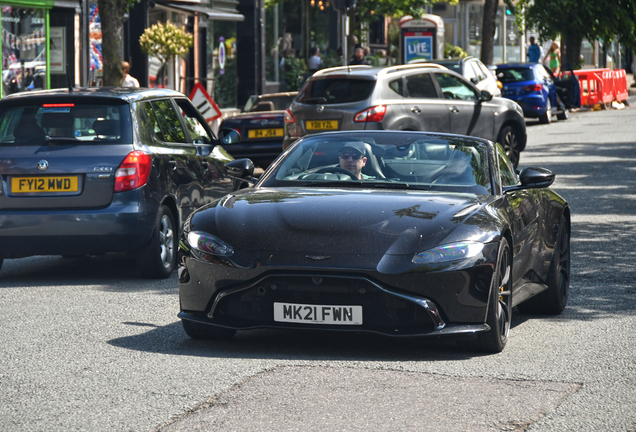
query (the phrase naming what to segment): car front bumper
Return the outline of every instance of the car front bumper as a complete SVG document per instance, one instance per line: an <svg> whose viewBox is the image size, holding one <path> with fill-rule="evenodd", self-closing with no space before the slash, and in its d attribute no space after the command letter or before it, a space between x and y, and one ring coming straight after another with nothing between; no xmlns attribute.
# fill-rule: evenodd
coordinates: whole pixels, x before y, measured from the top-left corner
<svg viewBox="0 0 636 432"><path fill-rule="evenodd" d="M210 263L182 254L180 261L186 265L179 270L181 319L241 330L257 328L299 328L373 332L393 336L416 336L469 333L488 330L485 320L494 266L490 262L471 267L421 273L408 271L398 274L385 274L378 271L355 271L330 268L304 268L295 266L270 268L266 265L249 268L240 268L219 263ZM361 306L364 319L360 325L327 324L312 322L283 322L275 320L273 303L299 305L338 305Z"/></svg>

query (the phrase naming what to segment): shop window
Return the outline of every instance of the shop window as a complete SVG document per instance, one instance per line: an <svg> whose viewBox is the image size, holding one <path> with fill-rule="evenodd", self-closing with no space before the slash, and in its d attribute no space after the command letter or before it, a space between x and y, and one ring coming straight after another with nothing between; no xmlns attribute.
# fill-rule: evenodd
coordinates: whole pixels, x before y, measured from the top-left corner
<svg viewBox="0 0 636 432"><path fill-rule="evenodd" d="M46 77L46 32L45 23L46 11L42 9L20 8L3 5L1 22L2 32L2 94L5 95L18 92L47 88ZM51 50L57 48L51 45Z"/></svg>

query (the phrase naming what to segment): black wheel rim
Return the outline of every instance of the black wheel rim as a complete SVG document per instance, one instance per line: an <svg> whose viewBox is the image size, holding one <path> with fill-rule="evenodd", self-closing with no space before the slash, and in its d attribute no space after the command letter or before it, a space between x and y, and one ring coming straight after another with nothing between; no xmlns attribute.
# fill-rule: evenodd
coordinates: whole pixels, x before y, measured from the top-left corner
<svg viewBox="0 0 636 432"><path fill-rule="evenodd" d="M519 158L519 154L516 135L513 130L508 130L504 137L503 143L506 154L512 163L515 168L518 164Z"/></svg>
<svg viewBox="0 0 636 432"><path fill-rule="evenodd" d="M498 289L497 314L496 318L499 325L500 335L502 341L504 344L507 340L511 324L512 301L511 280L511 269L509 252L507 248L503 252L499 267L498 280Z"/></svg>
<svg viewBox="0 0 636 432"><path fill-rule="evenodd" d="M174 254L174 231L172 221L168 215L164 214L161 219L159 235L159 242L161 250L160 254L163 265L167 268L171 266Z"/></svg>

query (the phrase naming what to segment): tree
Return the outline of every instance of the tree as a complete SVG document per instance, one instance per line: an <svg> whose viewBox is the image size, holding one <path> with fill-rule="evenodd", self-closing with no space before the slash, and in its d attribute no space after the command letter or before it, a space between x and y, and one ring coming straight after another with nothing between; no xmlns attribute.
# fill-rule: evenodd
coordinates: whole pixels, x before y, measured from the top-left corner
<svg viewBox="0 0 636 432"><path fill-rule="evenodd" d="M608 41L617 39L625 46L633 51L636 50L636 0L606 0L602 1L594 0L520 0L516 5L515 12L518 18L518 23L525 21L527 28L537 30L542 40L555 39L561 35L562 41L562 65L575 67L580 64L580 49L583 38L593 41L601 39Z"/></svg>
<svg viewBox="0 0 636 432"><path fill-rule="evenodd" d="M121 65L123 58L123 22L122 18L128 10L137 0L97 0L97 3L101 26L102 34L103 79L104 86L120 86L123 75Z"/></svg>
<svg viewBox="0 0 636 432"><path fill-rule="evenodd" d="M141 49L148 55L157 58L161 63L160 69L164 67L167 63L177 57L184 57L193 45L193 36L182 29L169 22L163 23L159 22L146 29L139 39Z"/></svg>
<svg viewBox="0 0 636 432"><path fill-rule="evenodd" d="M481 44L481 60L484 64L489 65L493 63L494 53L494 43L496 24L496 19L498 4L498 0L485 0L483 11L482 39Z"/></svg>

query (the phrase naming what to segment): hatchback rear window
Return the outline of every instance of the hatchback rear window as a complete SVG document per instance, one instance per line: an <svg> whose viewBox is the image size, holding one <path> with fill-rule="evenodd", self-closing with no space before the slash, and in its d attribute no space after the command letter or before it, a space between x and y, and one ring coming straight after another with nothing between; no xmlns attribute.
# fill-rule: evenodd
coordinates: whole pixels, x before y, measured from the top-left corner
<svg viewBox="0 0 636 432"><path fill-rule="evenodd" d="M305 104L336 104L358 102L367 99L371 94L375 86L375 80L347 78L325 78L308 81L307 85L298 98L298 102Z"/></svg>
<svg viewBox="0 0 636 432"><path fill-rule="evenodd" d="M48 142L73 141L103 143L128 143L132 142L130 114L128 105L114 105L83 103L43 103L39 104L7 107L0 110L0 145L42 145Z"/></svg>
<svg viewBox="0 0 636 432"><path fill-rule="evenodd" d="M518 82L531 81L535 79L534 74L532 69L528 68L518 68L514 69L497 69L497 76L498 80L502 82L502 84Z"/></svg>

